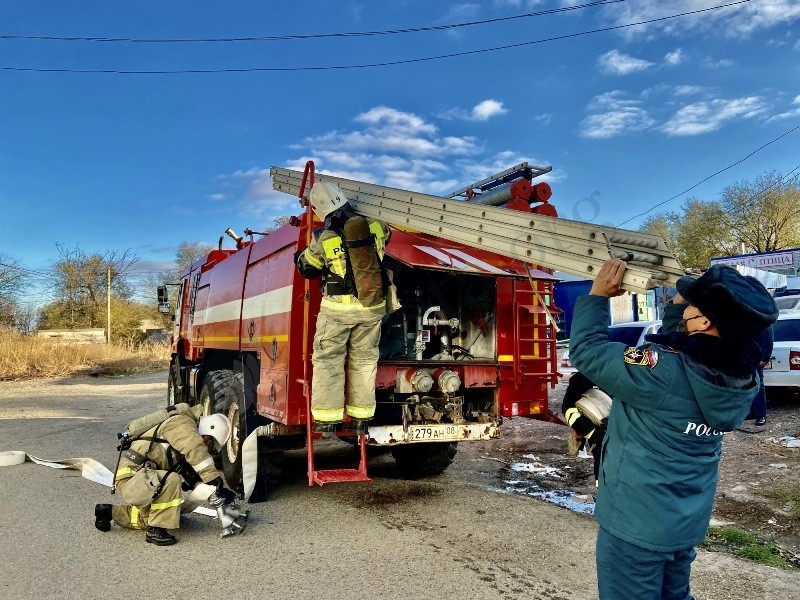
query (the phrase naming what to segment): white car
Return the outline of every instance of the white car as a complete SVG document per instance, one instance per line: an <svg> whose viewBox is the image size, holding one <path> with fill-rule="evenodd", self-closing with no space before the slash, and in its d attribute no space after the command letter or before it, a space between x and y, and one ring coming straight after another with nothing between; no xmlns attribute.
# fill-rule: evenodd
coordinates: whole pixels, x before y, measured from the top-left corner
<svg viewBox="0 0 800 600"><path fill-rule="evenodd" d="M625 344L629 347L638 347L645 343L645 335L652 333L657 333L661 326L662 320L653 320L651 321L640 321L610 325L608 329L609 336L609 340L613 342L620 342ZM569 359L569 348L563 354L559 366L559 372L564 373L573 373L577 371L572 365Z"/></svg>
<svg viewBox="0 0 800 600"><path fill-rule="evenodd" d="M781 312L781 313L774 325L774 344L771 359L764 368L764 386L772 388L780 388L789 391L800 391L800 311Z"/></svg>
<svg viewBox="0 0 800 600"><path fill-rule="evenodd" d="M787 295L789 296L775 297L774 300L778 308L781 312L786 311L800 311L800 295Z"/></svg>

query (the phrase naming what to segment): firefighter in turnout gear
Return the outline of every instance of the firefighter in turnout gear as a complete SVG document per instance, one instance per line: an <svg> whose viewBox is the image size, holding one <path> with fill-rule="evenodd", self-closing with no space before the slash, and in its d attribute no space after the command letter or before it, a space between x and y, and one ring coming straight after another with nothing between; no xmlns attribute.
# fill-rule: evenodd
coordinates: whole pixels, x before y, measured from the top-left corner
<svg viewBox="0 0 800 600"><path fill-rule="evenodd" d="M123 528L146 529L146 542L158 545L173 545L177 540L169 531L179 529L182 488L188 491L200 482L217 485L217 494L229 500L235 497L235 493L224 488L223 475L215 466L211 450L218 453L229 438L231 429L229 419L220 413L202 417L202 406L197 405L184 414L176 412L132 442L127 449L122 445L120 462L115 475L115 483L126 505L97 504L95 508L95 527L102 531L109 531L112 520Z"/></svg>
<svg viewBox="0 0 800 600"><path fill-rule="evenodd" d="M571 428L577 441L578 449L582 443L585 449L592 453L594 461L594 475L596 487L598 482L602 441L605 435L606 427L604 423L596 424L587 416L582 413L576 404L586 392L596 387L593 382L580 372L576 372L570 378L564 397L562 405L562 412Z"/></svg>
<svg viewBox="0 0 800 600"><path fill-rule="evenodd" d="M375 413L375 380L377 372L381 320L386 312L385 292L387 283L386 274L381 264L390 235L389 227L382 221L366 219L354 213L341 189L335 183L317 182L311 190L310 205L316 216L324 222L324 227L316 231L310 244L295 260L301 276L308 278L322 277L323 296L314 338L312 360L313 367L311 410L316 432L331 432L344 422L346 416L350 417L349 423L356 432L364 433L368 422Z"/></svg>

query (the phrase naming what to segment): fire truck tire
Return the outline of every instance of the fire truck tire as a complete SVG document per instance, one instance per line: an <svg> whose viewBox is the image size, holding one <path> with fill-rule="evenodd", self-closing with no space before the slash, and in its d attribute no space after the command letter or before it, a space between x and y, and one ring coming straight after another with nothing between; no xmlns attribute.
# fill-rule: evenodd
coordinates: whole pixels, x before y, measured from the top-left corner
<svg viewBox="0 0 800 600"><path fill-rule="evenodd" d="M167 406L173 406L181 402L178 375L178 364L174 364L169 368L167 399Z"/></svg>
<svg viewBox="0 0 800 600"><path fill-rule="evenodd" d="M441 443L423 443L398 446L391 449L392 455L403 477L409 479L414 479L438 475L445 471L453 461L457 452L457 442L443 442Z"/></svg>
<svg viewBox="0 0 800 600"><path fill-rule="evenodd" d="M284 461L284 452L280 451L264 451L265 443L269 440L259 439L259 447L256 484L248 501L251 503L261 502L265 501L274 490L278 484L281 477Z"/></svg>

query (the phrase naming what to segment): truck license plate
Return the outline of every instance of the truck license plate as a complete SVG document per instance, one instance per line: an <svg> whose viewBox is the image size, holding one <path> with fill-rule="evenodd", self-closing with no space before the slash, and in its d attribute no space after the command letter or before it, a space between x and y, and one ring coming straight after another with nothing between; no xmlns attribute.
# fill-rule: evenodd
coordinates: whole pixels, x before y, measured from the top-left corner
<svg viewBox="0 0 800 600"><path fill-rule="evenodd" d="M453 425L439 425L435 426L409 426L409 441L432 441L455 440L459 440L459 431L457 426Z"/></svg>

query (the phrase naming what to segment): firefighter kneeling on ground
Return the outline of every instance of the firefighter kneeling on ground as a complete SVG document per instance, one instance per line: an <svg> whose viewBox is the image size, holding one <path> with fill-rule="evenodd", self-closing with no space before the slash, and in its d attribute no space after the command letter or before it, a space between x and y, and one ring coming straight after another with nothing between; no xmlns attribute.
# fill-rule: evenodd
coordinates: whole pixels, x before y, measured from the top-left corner
<svg viewBox="0 0 800 600"><path fill-rule="evenodd" d="M220 414L201 416L203 407L198 405L184 412L177 411L133 441L128 449L122 448L120 461L115 476L115 483L126 505L97 504L95 508L95 527L101 531L110 531L112 520L123 528L146 529L146 542L161 546L175 545L177 539L168 531L179 529L183 488L186 492L201 482L217 486L216 494L229 503L237 494L224 487L223 474L216 467L210 450L218 453L230 437L230 419Z"/></svg>
<svg viewBox="0 0 800 600"><path fill-rule="evenodd" d="M301 276L308 278L322 277L323 297L314 335L312 361L313 366L311 410L316 433L334 432L345 421L345 413L350 419L347 425L358 434L366 433L366 424L375 414L375 382L379 355L380 325L386 310L385 292L387 283L386 274L381 263L390 234L387 224L378 220L368 220L354 212L342 190L334 183L319 181L313 187L310 194L310 205L316 216L324 221L324 227L315 231L310 245L295 258Z"/></svg>

